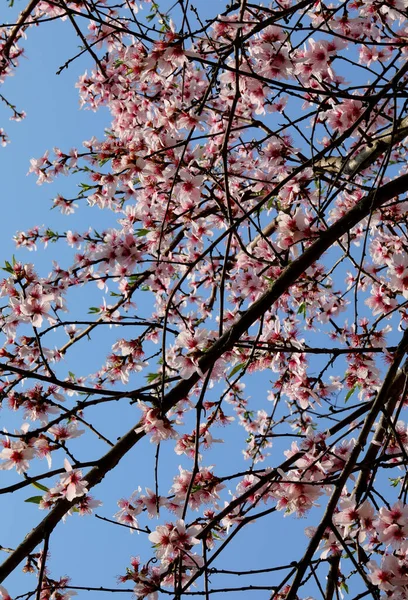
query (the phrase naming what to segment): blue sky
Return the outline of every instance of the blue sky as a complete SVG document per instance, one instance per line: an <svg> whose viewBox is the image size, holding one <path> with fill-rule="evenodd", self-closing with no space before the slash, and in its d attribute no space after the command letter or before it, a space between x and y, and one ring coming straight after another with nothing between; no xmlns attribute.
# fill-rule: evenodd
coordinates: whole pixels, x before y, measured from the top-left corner
<svg viewBox="0 0 408 600"><path fill-rule="evenodd" d="M70 254L61 243L57 248L51 244L45 252L41 247L37 252L16 251L12 238L17 229L24 230L36 224L46 224L57 230L77 229L81 231L92 224L95 228L107 226L106 216L99 210L81 211L70 218L65 217L56 210L50 210L52 199L57 193L76 194L73 182L62 177L51 185L37 186L35 175L27 176L30 158L41 156L45 150L58 146L68 150L74 146L81 148L82 141L94 135L102 137L104 129L109 123L107 111L103 110L96 113L79 109L78 93L74 86L80 73L89 65L87 60L79 60L57 77L54 72L77 50L78 42L69 23L57 22L29 31L25 46L27 59L23 58L14 76L5 83L1 92L27 112L27 118L20 123L8 121L9 114L4 107L0 108L1 125L8 131L11 142L0 154L0 194L4 213L0 221L0 264L15 253L18 260L35 263L40 273L45 274L49 271L52 259L69 260ZM130 554L135 553L131 538L126 530L107 524L102 524L94 518L79 519L76 515L65 524L59 525L50 547L51 556L50 563L51 574L56 577L73 572L77 583L93 582L112 586L115 582L110 576L103 577L104 572L119 574L126 568ZM0 544L14 547L44 515L36 505L24 503L24 499L39 492L30 486L19 493L0 497L3 518ZM108 498L100 512L110 518L116 510L115 503L119 495L129 495L138 484L136 474L142 467L146 476L150 473L151 463L145 454L144 460L135 468L134 457L128 457L123 466L103 483L94 496ZM97 420L104 430L115 439L139 419L137 409L124 406L121 415L113 414L109 407L98 411ZM72 370L82 369L85 358L87 362L86 370L96 370L101 364L102 354L88 355L82 350L69 358ZM21 593L35 586L35 579L17 569L6 584L14 593ZM2 482L6 485L17 479L11 472L1 472ZM11 20L12 12L5 10L4 3L0 13L2 19ZM100 568L108 555L111 567L108 571ZM101 446L93 454L94 459L104 450ZM96 548L100 550L99 555L92 556ZM62 467L54 461L53 468ZM37 465L38 473L44 465ZM19 1L15 8L22 9ZM16 421L16 428L22 424Z"/></svg>
<svg viewBox="0 0 408 600"><path fill-rule="evenodd" d="M79 59L59 76L54 73L76 50L78 43L69 24L58 21L29 31L24 45L27 58L22 58L14 76L6 81L1 92L21 110L26 110L27 118L19 123L8 121L9 115L5 107L0 107L1 125L8 133L12 142L0 153L0 195L3 207L3 217L0 221L0 264L15 254L18 260L33 262L44 276L49 270L52 259L69 260L70 254L63 244L51 245L44 251L40 245L37 252L16 251L12 238L17 230L25 230L34 225L46 224L58 231L73 229L84 230L90 225L97 229L112 224L112 215L106 215L97 209L82 209L69 218L50 208L57 192L72 197L76 192L71 178L60 178L50 185L37 186L35 175L27 176L30 158L41 156L45 150L58 146L67 151L74 146L80 148L82 141L95 135L101 138L105 127L109 125L109 114L103 109L97 113L79 109L78 93L74 86L80 73L90 66L88 58ZM93 517L80 518L76 514L58 526L51 539L49 564L51 576L72 575L72 584L115 587L114 575L124 573L131 555L140 555L147 560L151 557L150 543L135 534L131 536L126 529L98 521ZM104 501L104 505L96 512L109 518L117 511L116 502L122 496L128 497L139 485L153 487L154 446L145 438L93 492L94 496ZM224 554L223 568L247 568L249 563L246 547L255 530L259 529L256 561L251 555L252 566L269 566L293 559L292 545L284 540L288 532L297 530L293 518L283 521L280 514L272 516L273 530L266 535L264 523L252 524L248 533L242 532ZM0 509L4 515L0 540L0 545L14 547L44 515L34 504L24 503L24 499L39 492L31 486L11 495L0 496ZM139 411L123 402L120 413L109 405L88 416L96 419L91 421L114 440L138 421ZM96 337L94 357L85 346L69 357L70 369L79 372L89 372L99 367L102 356L97 350L99 343ZM161 449L160 473L161 491L166 494L171 484L169 473L174 473L180 460L165 443ZM5 583L13 595L35 588L35 577L23 575L19 567ZM219 432L219 437L226 436L239 449L245 434L243 430L233 434L226 429ZM230 473L228 455L222 459L214 452L218 473ZM72 446L84 460L89 459L86 444L79 438ZM2 484L7 485L18 480L14 473L2 471L1 476ZM106 335L113 339L120 334L110 331L97 334L106 347ZM6 11L3 4L0 15L3 20L11 21L14 11ZM80 592L80 596L93 600L102 596L95 592ZM97 458L104 447L96 444L92 457ZM15 420L15 427L21 426L20 415ZM36 472L42 472L44 464L39 463ZM53 468L60 467L55 456ZM18 1L15 6L19 11L22 6ZM249 466L242 460L241 469ZM253 393L264 393L264 387ZM213 578L214 588L218 579ZM205 464L213 464L209 458Z"/></svg>
<svg viewBox="0 0 408 600"><path fill-rule="evenodd" d="M105 108L96 113L79 109L78 94L74 86L78 77L90 64L87 57L81 58L57 77L54 72L77 50L78 42L69 23L59 21L29 31L25 44L27 59L22 58L15 76L7 81L2 90L8 99L27 112L27 118L21 123L8 122L8 110L0 106L1 125L10 134L11 144L0 150L0 196L4 210L0 222L0 265L15 253L18 259L34 263L42 274L47 274L53 258L69 261L70 251L62 244L35 252L16 251L12 238L16 230L24 230L34 225L46 224L55 230L102 228L113 223L111 214L85 208L70 217L63 216L55 210L51 211L52 199L58 193L74 196L75 188L71 178L60 178L51 185L36 186L34 175L26 177L30 158L41 156L45 150L58 146L67 151L74 146L80 148L82 141L93 136L102 137L104 128L109 125L109 116ZM124 573L130 556L140 554L146 561L151 555L150 544L136 534L131 535L123 528L97 521L94 517L80 518L76 514L58 527L51 540L49 564L52 576L72 575L72 584L115 587L112 575ZM223 568L260 568L289 562L299 556L307 541L303 534L304 527L318 520L319 510L315 510L307 521L289 517L283 520L281 512L249 526L247 531L241 532L224 554ZM111 519L116 509L116 500L123 496L128 497L139 485L153 487L154 446L145 438L94 491L93 495L104 502L98 513ZM33 487L9 496L0 496L0 508L6 517L2 525L0 545L14 547L43 516L35 505L23 503L24 499L37 493ZM107 405L95 412L95 424L114 439L126 431L138 420L139 412L124 401L122 407ZM78 351L69 357L70 370L92 372L100 366L102 358L100 347L106 347L122 333L105 328L94 337L94 353L85 345L78 345ZM219 431L219 437L226 436L229 442L228 453L210 452L204 464L217 464L217 473L222 474L230 472L231 448L239 448L244 436L243 430L232 433L228 429ZM180 460L172 451L171 444L163 444L161 450L160 472L161 490L165 495L171 484L170 474L174 473ZM35 579L17 569L6 584L13 595L35 587ZM268 377L257 377L257 385L250 390L251 395L266 395ZM87 443L80 439L72 445L84 460L89 459ZM16 11L9 11L3 6L0 13L1 20L11 20ZM14 473L0 472L5 485L16 480ZM281 456L287 442L277 441L274 448L276 455ZM94 443L92 458L97 458L103 450L102 444ZM95 592L83 592L79 595L93 600L102 596ZM213 0L205 4L212 11L225 3ZM82 308L83 296L78 297L76 309ZM267 581L279 581L279 577L267 577ZM228 583L244 584L241 578ZM16 9L20 10L23 5L16 1ZM254 534L258 544L253 548ZM241 461L243 469L249 465ZM53 468L62 466L54 463Z"/></svg>

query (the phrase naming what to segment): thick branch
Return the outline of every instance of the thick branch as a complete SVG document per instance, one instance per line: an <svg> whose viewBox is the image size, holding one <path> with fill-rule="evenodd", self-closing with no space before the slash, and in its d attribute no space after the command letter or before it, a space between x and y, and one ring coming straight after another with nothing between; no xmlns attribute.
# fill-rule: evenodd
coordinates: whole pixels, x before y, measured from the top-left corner
<svg viewBox="0 0 408 600"><path fill-rule="evenodd" d="M358 503L362 494L366 488L369 474L373 467L376 458L383 444L386 434L389 429L389 424L396 407L401 394L407 382L407 375L408 361L406 361L403 369L399 372L399 376L394 384L392 392L390 392L388 399L383 409L383 413L376 428L376 430L367 451L363 461L363 466L359 474L353 493Z"/></svg>
<svg viewBox="0 0 408 600"><path fill-rule="evenodd" d="M390 397L391 391L394 387L399 365L408 349L408 332L406 330L394 356L394 359L386 375L382 386L378 393L374 403L364 422L363 426L355 446L350 454L327 505L324 515L319 524L314 534L302 559L298 564L297 571L290 590L287 596L286 600L296 600L297 596L297 592L302 583L303 578L309 566L311 560L321 541L326 529L330 524L336 507L342 493L344 487L358 460L358 458L365 446L372 427L378 415Z"/></svg>
<svg viewBox="0 0 408 600"><path fill-rule="evenodd" d="M301 256L288 266L267 292L244 313L238 322L216 341L199 361L201 371L206 372L225 352L229 351L240 338L296 281L302 274L348 231L385 202L408 190L408 175L403 175L370 193L345 215L325 231L321 232L320 236ZM37 527L32 530L14 552L0 567L0 583L4 580L31 551L50 533L75 502L60 500L56 505ZM110 470L114 468L125 454L143 437L145 433L138 433L132 428L97 464L86 476L89 490L98 484ZM163 407L166 412L187 395L200 378L198 373L179 383L165 395ZM367 419L371 426L379 410L373 408L370 414L373 420ZM379 392L375 406L384 401L384 392ZM390 370L395 375L397 367L397 358ZM386 379L387 385L387 391L392 382L389 374ZM401 353L397 350L396 357ZM347 468L351 469L354 463ZM367 434L365 427L363 432ZM315 549L313 545L312 555Z"/></svg>
<svg viewBox="0 0 408 600"><path fill-rule="evenodd" d="M15 41L20 30L24 25L27 19L31 13L36 7L40 0L31 0L24 10L21 12L17 22L13 28L8 38L3 47L2 52L4 56L8 59L11 48Z"/></svg>
<svg viewBox="0 0 408 600"><path fill-rule="evenodd" d="M4 562L0 567L0 583L18 566L21 561L25 559L44 538L49 535L62 518L76 502L77 498L70 502L64 499L57 502L55 506L41 522L28 534L20 545L15 550ZM91 469L86 477L88 490L100 483L107 473L115 467L121 459L145 434L141 433L136 434L133 427L126 435L122 437L110 451L97 462L96 466Z"/></svg>
<svg viewBox="0 0 408 600"><path fill-rule="evenodd" d="M374 164L375 160L390 148L400 142L408 136L408 116L379 135L371 139L369 143L363 145L363 148L349 158L343 159L339 157L335 157L323 159L315 165L316 168L345 175L355 175Z"/></svg>
<svg viewBox="0 0 408 600"><path fill-rule="evenodd" d="M30 371L6 364L0 363L0 372L10 372L19 375L24 379L26 378L44 382L55 385L64 389L68 389L89 394L101 393L101 390L94 388L83 386L66 381L62 381L52 376L48 376L39 374L34 371ZM120 397L129 397L129 394L122 392L118 392L110 390L104 390L102 395L110 396L115 398Z"/></svg>

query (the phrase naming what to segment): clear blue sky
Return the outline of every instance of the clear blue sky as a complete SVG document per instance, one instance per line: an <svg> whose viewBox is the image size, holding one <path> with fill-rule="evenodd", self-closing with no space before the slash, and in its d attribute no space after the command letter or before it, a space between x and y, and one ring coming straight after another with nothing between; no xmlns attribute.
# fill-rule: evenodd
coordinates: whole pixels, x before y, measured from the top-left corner
<svg viewBox="0 0 408 600"><path fill-rule="evenodd" d="M105 109L96 113L79 109L78 94L74 86L78 76L91 65L87 57L79 60L57 77L54 72L77 50L78 41L73 34L69 23L55 22L27 32L29 37L24 43L27 58L22 58L14 77L10 78L2 88L2 93L21 110L26 110L27 118L19 123L8 121L8 111L0 105L1 126L9 133L11 143L0 151L0 195L3 207L3 217L0 221L0 264L15 254L18 260L33 262L43 275L48 272L52 259L57 258L61 263L70 256L63 244L51 245L44 252L40 245L37 252L17 251L11 238L17 230L25 230L34 225L46 224L57 231L84 230L90 225L96 229L113 224L112 214L106 215L97 209L80 210L74 216L64 217L57 210L50 211L53 197L59 192L71 197L76 193L71 178L60 178L50 185L37 186L35 175L26 176L30 158L37 157L56 146L68 151L73 146L81 148L82 141L95 135L101 138L105 127L109 125L109 115ZM51 576L72 575L72 584L115 586L114 576L125 572L130 556L139 554L146 560L151 557L150 543L137 534L131 535L124 528L102 523L93 517L80 518L76 514L58 527L51 540L49 565ZM264 523L252 524L248 533L242 531L224 555L223 568L265 567L293 560L292 535L300 531L298 543L304 545L303 527L292 518L283 520L280 514L271 517L271 530L266 532ZM105 481L93 491L93 495L104 502L98 513L111 519L117 509L116 502L122 496L128 497L139 485L153 487L154 446L145 439L123 461L120 467L106 477ZM4 516L0 538L0 545L14 547L44 515L35 505L24 503L24 499L39 492L33 486L11 495L0 496L0 510ZM109 407L98 410L97 425L113 440L137 422L139 411L124 404L120 415ZM94 356L85 345L69 357L69 369L77 373L92 372L102 363L97 341ZM161 490L165 495L172 483L166 473L175 473L180 459L163 443L161 450ZM19 567L5 583L12 595L35 588L35 577L23 574ZM230 473L231 447L224 459L214 453L218 474ZM74 447L82 459L97 458L99 453L89 457L80 438ZM252 547L250 560L247 549L256 527L259 531L255 557ZM14 473L2 471L0 477L3 486L18 480ZM10 22L15 11L6 10L3 5L0 11L1 20ZM238 439L229 439L239 452L245 432L240 430ZM102 596L95 592L80 592L80 596L93 600ZM220 430L220 437L232 438L229 430ZM120 332L107 332L110 340L120 336ZM29 471L42 472L44 463ZM53 468L61 467L55 454ZM254 390L254 394L265 393L264 388ZM21 426L20 416L15 421L16 428ZM16 9L21 10L22 2L16 2ZM212 1L211 8L222 3ZM206 464L214 464L210 459L206 457ZM222 580L214 578L213 585ZM190 463L182 460L186 468ZM249 466L242 461L242 468Z"/></svg>
<svg viewBox="0 0 408 600"><path fill-rule="evenodd" d="M102 228L112 223L112 214L106 215L97 209L85 209L70 217L63 217L59 212L50 210L52 198L59 192L73 197L75 190L72 180L60 178L54 184L37 187L34 175L26 177L30 158L42 156L43 152L56 146L68 151L72 146L81 147L82 141L93 136L101 137L105 126L109 126L109 116L106 110L95 113L79 109L78 94L74 86L78 75L91 66L88 57L79 60L57 77L54 72L77 50L78 43L69 23L55 22L30 31L25 45L27 58L23 58L14 77L7 81L2 90L9 100L28 113L26 120L20 123L8 122L8 110L0 106L1 125L10 134L11 144L0 151L0 195L3 209L0 221L0 264L15 252L12 237L16 230L24 230L33 225L47 224L55 230ZM80 518L76 514L58 527L51 540L49 565L52 576L71 575L73 584L115 587L114 575L124 573L131 555L138 555L147 560L152 555L149 542L136 534L131 535L123 528L99 522L93 517ZM303 533L305 525L317 523L319 510L315 510L313 516L306 521L290 517L283 519L281 513L271 516L267 521L253 524L238 536L225 553L222 562L224 568L260 568L289 562L300 556L307 541ZM98 513L109 518L116 512L116 501L123 496L127 497L139 486L153 487L154 447L145 438L123 461L118 469L108 475L103 483L93 490L93 495L104 502ZM0 496L0 509L3 516L0 545L14 547L44 515L35 505L23 503L24 499L37 493L34 487L9 496ZM87 373L97 369L102 359L101 344L107 350L109 343L123 334L119 331L105 329L95 340L94 354L89 353L89 346L78 346L78 351L69 357L69 369L79 373ZM138 420L139 412L123 403L123 410L98 409L97 425L113 439L128 430ZM41 273L47 273L53 258L69 261L69 251L62 244L34 253L19 251L16 258L28 262L34 262ZM180 460L164 443L161 449L160 471L161 491L166 494L171 483L168 473L174 473ZM35 579L17 569L6 584L12 596L36 587ZM206 459L207 466L217 459L217 474L230 473L231 449L227 454L217 453L218 447ZM230 447L238 447L244 436L243 430L233 434L221 429L219 437L229 436ZM253 396L263 394L268 387L266 374L250 392ZM1 21L11 20L16 11L8 11L3 3L0 13ZM16 480L14 473L0 472L2 486ZM77 446L80 458L88 459L86 443L78 439ZM205 3L212 12L225 3L213 0ZM96 593L81 592L79 596L93 600L104 596ZM279 457L279 448L286 449L286 441L275 442L274 451ZM96 459L103 446L95 446ZM20 10L24 5L17 0L15 9ZM254 548L253 542L255 530L258 545ZM53 468L61 467L54 458ZM263 581L270 582L272 577L268 576ZM248 465L242 461L242 469ZM41 471L43 463L36 467Z"/></svg>

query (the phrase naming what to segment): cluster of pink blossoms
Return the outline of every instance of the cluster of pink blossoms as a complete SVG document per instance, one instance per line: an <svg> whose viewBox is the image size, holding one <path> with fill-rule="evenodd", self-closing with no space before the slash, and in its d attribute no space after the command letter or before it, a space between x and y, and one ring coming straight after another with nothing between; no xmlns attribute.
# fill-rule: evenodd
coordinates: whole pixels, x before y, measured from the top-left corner
<svg viewBox="0 0 408 600"><path fill-rule="evenodd" d="M232 4L204 25L195 15L184 15L180 27L154 2L147 20L139 22L139 3L111 6L108 0L94 3L38 1L33 5L30 20L0 35L0 82L13 71L22 52L18 44L29 26L42 20L90 18L82 42L91 49L94 66L80 76L77 85L81 105L94 111L106 106L112 121L104 137L85 140L83 150L54 148L29 162L39 185L71 173L83 179L76 197L57 194L52 205L68 216L88 205L114 217L103 229L54 231L47 227L34 227L15 236L16 246L28 250L62 241L71 257L64 266L55 261L48 276L41 276L31 264L5 262L5 277L0 283L0 323L3 334L1 392L11 409L31 424L1 438L0 469L26 476L34 459L45 458L50 466L53 451L73 456L70 443L87 429L116 451L118 447L88 421L88 409L112 400L112 414L125 401L136 403L142 414L125 439L129 448L146 434L154 445L163 444L193 466L180 465L166 498L148 487L118 502L117 522L148 534L159 567L134 559L124 581L133 581L136 597L157 599L163 585L179 591L206 572L205 553L247 521L261 502L287 515L314 516L327 495L338 500L331 525L315 544L318 528L307 530L323 562L356 549L369 560L359 559L360 574L388 598L408 599L408 567L406 481L402 473L388 499L375 495L375 478L367 479L367 496L359 503L348 489L357 471L367 467L357 450L366 446L359 436L368 414L369 436L381 429L381 409L388 421L369 471L404 468L408 436L404 416L406 384L399 385L370 422L370 408L383 387L385 366L393 365L406 348L395 351L395 334L408 324L408 241L404 179L407 173L406 110L407 0L360 0L327 6L321 1L297 4L288 0L266 6L244 2ZM67 461L59 482L42 497L39 508L51 508L64 498L84 515L100 504L88 495L87 475ZM225 463L226 476L202 463L204 451L216 452L214 426L238 424L245 467ZM71 349L96 338L107 344L95 373L77 376L68 370ZM83 317L67 310L70 301L85 288L99 298ZM161 518L165 510L176 516L174 522L160 522L153 532L139 527L142 516ZM276 600L299 597L284 583L273 592ZM61 593L42 590L43 598L70 597L61 584ZM19 385L37 376L43 380L32 387ZM229 496L226 482L239 478ZM0 144L6 145L7 135L0 128ZM349 217L361 209L360 220Z"/></svg>

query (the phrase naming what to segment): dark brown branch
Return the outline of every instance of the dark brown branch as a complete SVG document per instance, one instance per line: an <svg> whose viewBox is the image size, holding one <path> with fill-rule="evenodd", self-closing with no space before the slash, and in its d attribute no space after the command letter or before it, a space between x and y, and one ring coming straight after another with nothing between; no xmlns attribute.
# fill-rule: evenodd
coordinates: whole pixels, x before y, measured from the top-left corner
<svg viewBox="0 0 408 600"><path fill-rule="evenodd" d="M398 402L401 393L407 382L407 374L408 362L406 362L403 369L400 371L399 376L394 383L392 392L389 395L388 400L383 408L383 413L380 419L370 445L362 462L363 464L358 477L353 493L357 503L360 501L362 494L366 488L369 474L375 464L375 460L380 450L385 438L388 429L388 425Z"/></svg>
<svg viewBox="0 0 408 600"><path fill-rule="evenodd" d="M325 592L325 600L333 600L335 591L338 585L338 574L341 556L340 555L336 555L329 558L330 566L329 572L327 578L327 582Z"/></svg>
<svg viewBox="0 0 408 600"><path fill-rule="evenodd" d="M24 10L22 11L7 40L2 49L2 52L6 59L9 59L9 55L11 48L14 43L21 28L23 28L28 17L35 8L40 0L31 0Z"/></svg>
<svg viewBox="0 0 408 600"><path fill-rule="evenodd" d="M43 554L42 552L41 564L38 579L38 583L36 596L36 600L41 600L41 595L43 582L46 566L46 562L48 550L49 540L49 535L46 535L44 541Z"/></svg>
<svg viewBox="0 0 408 600"><path fill-rule="evenodd" d="M6 487L0 488L0 495L11 493L24 488L31 484L36 484L34 483L66 472L64 468L60 468L36 476L30 477L26 477L25 479L14 484L12 484ZM94 466L95 461L87 461L89 462L77 463L75 464L75 468L85 468Z"/></svg>
<svg viewBox="0 0 408 600"><path fill-rule="evenodd" d="M129 397L129 394L125 392L117 392L109 390L105 390L101 391L100 389L92 388L71 383L67 381L62 381L55 377L38 374L34 371L28 371L21 368L0 363L0 371L14 373L21 376L23 378L33 379L56 385L63 388L86 393L89 394L102 393L107 396L118 397L123 396Z"/></svg>
<svg viewBox="0 0 408 600"><path fill-rule="evenodd" d="M205 373L225 352L231 349L240 338L296 281L316 260L340 238L369 214L380 207L383 203L408 190L408 175L403 175L368 194L345 215L325 231L321 232L320 237L297 259L292 262L272 285L270 289L243 314L239 321L235 324L216 341L199 361L199 368ZM14 552L0 567L0 582L4 580L29 553L43 540L45 535L50 534L61 519L75 503L61 499L37 527L32 530ZM98 461L96 466L86 475L89 489L100 483L107 473L115 467L121 459L138 441L144 437L144 433L138 433L132 428L113 448ZM356 447L344 469L342 479L346 480L358 457L360 445L367 434L367 423L371 426L375 419L378 403L385 401L384 394L391 385L390 377L394 378L397 369L398 361L402 360L401 350L397 350L396 356L385 381L382 390L377 396L376 409L372 408ZM186 396L201 377L196 373L186 380L181 381L164 396L163 408L166 412ZM321 537L321 528L317 528L320 537L315 536L312 540L305 560L299 568L300 580L296 577L297 588L307 567L307 560L311 559ZM330 510L338 501L337 495L329 504ZM293 464L300 456L296 455L290 459L289 464ZM295 600L293 594L287 600ZM340 484L335 493L342 488Z"/></svg>
<svg viewBox="0 0 408 600"><path fill-rule="evenodd" d="M367 416L355 446L351 452L335 488L328 502L325 513L318 526L302 559L298 564L297 571L290 590L287 596L287 600L296 600L298 590L302 583L303 578L308 568L310 561L318 547L326 529L330 524L336 507L342 492L344 485L352 472L360 454L365 446L372 427L383 406L388 401L391 391L394 387L399 365L408 349L408 332L406 330L394 356L394 359L387 373L371 409Z"/></svg>

